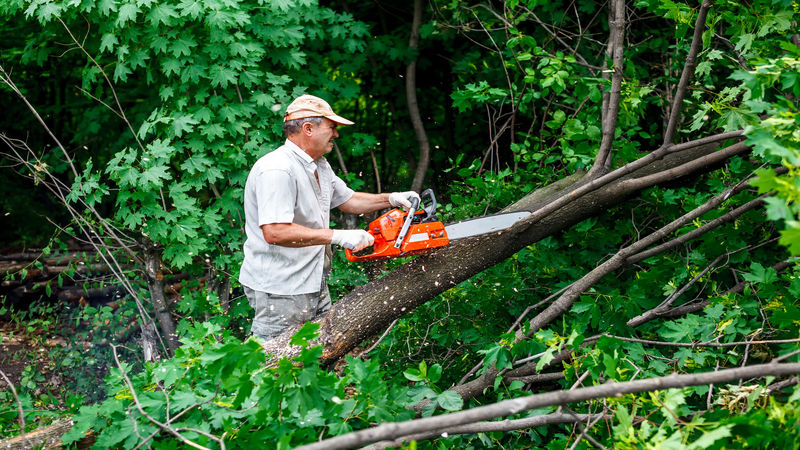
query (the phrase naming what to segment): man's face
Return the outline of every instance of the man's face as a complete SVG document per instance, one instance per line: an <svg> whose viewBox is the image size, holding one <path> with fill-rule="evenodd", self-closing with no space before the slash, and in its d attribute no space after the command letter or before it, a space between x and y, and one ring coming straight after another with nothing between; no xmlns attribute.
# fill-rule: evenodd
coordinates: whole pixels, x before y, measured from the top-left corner
<svg viewBox="0 0 800 450"><path fill-rule="evenodd" d="M311 138L313 149L314 152L320 156L326 155L333 150L333 140L339 136L337 129L337 124L330 120L331 119L324 118L321 124L313 127L313 132Z"/></svg>

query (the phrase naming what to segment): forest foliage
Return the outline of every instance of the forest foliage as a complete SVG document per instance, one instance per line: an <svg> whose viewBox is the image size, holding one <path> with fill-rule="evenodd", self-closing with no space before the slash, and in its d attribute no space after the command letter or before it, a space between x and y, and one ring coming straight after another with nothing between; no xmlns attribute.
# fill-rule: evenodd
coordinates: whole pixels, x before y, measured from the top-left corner
<svg viewBox="0 0 800 450"><path fill-rule="evenodd" d="M245 448L269 442L286 449L388 423L437 416L542 393L680 374L701 374L773 361L796 362L800 330L800 279L795 257L800 253L800 44L797 1L703 2L652 0L601 3L524 0L479 3L460 0L417 2L423 17L418 48L409 47L413 8L385 2L319 2L312 0L8 0L0 4L0 26L7 37L0 45L0 96L8 112L0 120L3 169L9 182L0 186L8 248L42 247L42 258L5 276L10 283L22 283L48 256L66 253L74 240L94 242L96 261L114 268L113 275L82 277L77 265L36 286L42 298L24 313L11 308L3 313L34 331L63 335L69 344L50 349L53 367L66 381L59 392L42 388L45 380L32 364L14 391L0 391L0 432L8 437L71 414L75 425L61 440L70 445L91 432L96 448L178 447ZM493 213L561 179L620 168L664 147L729 133L720 148L743 141L748 149L688 176L677 176L534 243L410 311L331 367L322 365L317 325L303 327L290 342L302 349L294 355L268 355L247 333L252 312L236 282L242 255L242 190L250 165L282 142L281 123L286 104L302 92L321 96L357 125L343 129L329 161L353 189L372 191L407 190L421 161L403 81L410 62L416 62L419 108L432 150L425 180L441 200L439 215L446 222ZM491 429L476 427L417 438L425 448L585 448L598 445L634 448L796 447L800 415L798 377L761 376L718 385L707 383L614 396L505 414L517 427ZM717 205L663 237L667 242L695 232L694 238L599 277L545 327L531 329L528 320L613 256L680 217L719 199ZM404 265L408 258L367 265L350 263L337 253L330 285L335 299ZM72 281L87 289L120 285L116 303L81 307L54 302L53 291ZM146 360L139 346L147 323L158 323L160 359ZM697 56L682 101L674 104L701 13ZM362 227L368 220L335 214L334 227ZM490 382L475 395L460 389L482 376ZM533 372L511 378L503 375L530 364ZM180 283L171 297L162 299L168 281Z"/></svg>

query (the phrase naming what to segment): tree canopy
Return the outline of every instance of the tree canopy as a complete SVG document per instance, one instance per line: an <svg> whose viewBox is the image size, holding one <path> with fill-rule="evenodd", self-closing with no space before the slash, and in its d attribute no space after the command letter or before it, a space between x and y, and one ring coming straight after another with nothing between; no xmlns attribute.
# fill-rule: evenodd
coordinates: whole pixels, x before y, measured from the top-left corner
<svg viewBox="0 0 800 450"><path fill-rule="evenodd" d="M60 439L69 445L91 435L97 448L177 447L240 448L271 442L278 448L339 448L417 445L429 448L520 448L785 446L796 442L798 383L800 192L800 44L796 1L776 0L748 2L505 1L321 2L310 0L9 0L0 5L0 95L7 112L0 120L1 157L7 181L1 186L7 249L37 248L33 262L6 271L6 284L56 304L55 287L116 293L114 305L92 304L54 319L68 323L69 345L53 350L73 400L70 406L44 414L36 408L35 382L5 396L0 422L4 437L30 430L48 417L71 414L75 425ZM253 162L282 143L281 120L287 104L302 92L321 96L357 125L343 129L329 161L353 189L376 192L432 187L440 201L438 215L445 223L507 210L531 212L509 230L460 241L427 254L375 263L351 263L337 252L330 284L336 300L329 315L264 344L246 336L252 312L236 281L242 257L242 187ZM362 227L370 218L334 214L332 227ZM69 251L77 242L90 255L78 258ZM57 272L56 255L73 261ZM90 381L106 373L102 392Z"/></svg>

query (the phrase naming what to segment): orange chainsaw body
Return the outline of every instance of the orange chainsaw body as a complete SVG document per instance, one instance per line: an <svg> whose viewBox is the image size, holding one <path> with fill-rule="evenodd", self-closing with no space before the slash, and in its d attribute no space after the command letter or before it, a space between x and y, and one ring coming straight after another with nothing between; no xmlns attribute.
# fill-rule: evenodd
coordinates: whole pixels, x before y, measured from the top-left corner
<svg viewBox="0 0 800 450"><path fill-rule="evenodd" d="M349 250L345 251L347 258L351 261L372 261L416 254L447 245L449 241L444 224L433 215L432 209L415 211L408 230L399 247L395 247L403 226L409 214L399 209L393 209L371 222L367 230L375 239L371 253L364 255L360 255Z"/></svg>

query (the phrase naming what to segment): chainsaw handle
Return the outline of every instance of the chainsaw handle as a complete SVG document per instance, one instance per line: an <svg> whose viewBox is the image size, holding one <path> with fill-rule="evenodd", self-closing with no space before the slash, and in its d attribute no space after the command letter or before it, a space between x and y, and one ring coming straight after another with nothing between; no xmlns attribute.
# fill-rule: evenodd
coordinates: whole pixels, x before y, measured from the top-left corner
<svg viewBox="0 0 800 450"><path fill-rule="evenodd" d="M346 258L351 261L355 262L359 262L367 259L358 256L353 253L351 249L346 248L345 251Z"/></svg>
<svg viewBox="0 0 800 450"><path fill-rule="evenodd" d="M404 241L413 220L416 213L416 211L419 206L420 200L416 198L412 198L411 203L411 207L408 212L400 232L398 235L394 244L394 248L399 249Z"/></svg>
<svg viewBox="0 0 800 450"><path fill-rule="evenodd" d="M424 207L425 217L422 219L423 221L432 217L433 217L435 212L437 208L437 202L433 190L429 188L423 191L420 195L421 199L428 197L430 200L430 202L425 202L427 206Z"/></svg>

